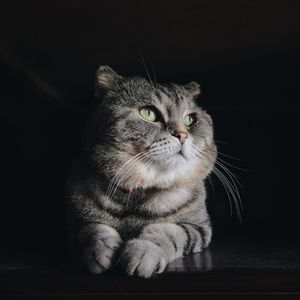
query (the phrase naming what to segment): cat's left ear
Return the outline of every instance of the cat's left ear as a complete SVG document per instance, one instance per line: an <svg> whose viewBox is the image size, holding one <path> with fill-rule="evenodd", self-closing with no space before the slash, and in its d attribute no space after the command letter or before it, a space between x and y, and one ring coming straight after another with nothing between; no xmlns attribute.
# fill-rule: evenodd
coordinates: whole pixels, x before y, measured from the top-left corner
<svg viewBox="0 0 300 300"><path fill-rule="evenodd" d="M104 94L112 92L117 89L121 82L123 78L123 77L118 74L108 66L101 66L97 69L96 74L96 79L95 96L101 96Z"/></svg>
<svg viewBox="0 0 300 300"><path fill-rule="evenodd" d="M200 84L196 82L191 82L183 86L188 95L192 98L195 98L201 93Z"/></svg>

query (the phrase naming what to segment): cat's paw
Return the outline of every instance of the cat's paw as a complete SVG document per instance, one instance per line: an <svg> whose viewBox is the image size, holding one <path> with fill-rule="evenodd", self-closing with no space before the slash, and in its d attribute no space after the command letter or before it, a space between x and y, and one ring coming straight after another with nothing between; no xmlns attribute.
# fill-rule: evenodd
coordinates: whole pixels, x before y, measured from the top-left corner
<svg viewBox="0 0 300 300"><path fill-rule="evenodd" d="M148 278L158 273L163 272L167 264L167 260L166 256L161 247L157 245L149 240L134 239L127 242L125 246L121 255L121 264L125 267L126 271L129 275L136 275L141 277Z"/></svg>
<svg viewBox="0 0 300 300"><path fill-rule="evenodd" d="M122 243L121 237L113 236L110 237L106 237L105 239L101 239L95 240L85 247L82 253L81 259L83 264L90 272L94 274L98 274L103 272L113 267L116 255Z"/></svg>

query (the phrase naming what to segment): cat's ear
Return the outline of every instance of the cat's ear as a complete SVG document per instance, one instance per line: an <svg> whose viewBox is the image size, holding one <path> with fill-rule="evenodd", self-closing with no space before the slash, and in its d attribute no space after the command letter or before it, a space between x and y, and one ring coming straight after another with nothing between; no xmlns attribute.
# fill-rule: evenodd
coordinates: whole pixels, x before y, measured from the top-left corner
<svg viewBox="0 0 300 300"><path fill-rule="evenodd" d="M185 90L190 97L195 98L201 93L200 84L196 82L191 82L183 86Z"/></svg>
<svg viewBox="0 0 300 300"><path fill-rule="evenodd" d="M95 97L100 96L106 93L113 92L119 85L123 78L123 77L119 75L109 67L107 66L101 66L97 69L96 74L96 78Z"/></svg>

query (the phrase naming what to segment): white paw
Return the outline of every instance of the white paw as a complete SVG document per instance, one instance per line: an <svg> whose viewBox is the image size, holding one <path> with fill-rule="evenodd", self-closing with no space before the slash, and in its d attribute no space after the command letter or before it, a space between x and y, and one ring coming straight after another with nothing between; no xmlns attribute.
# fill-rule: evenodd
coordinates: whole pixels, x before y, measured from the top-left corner
<svg viewBox="0 0 300 300"><path fill-rule="evenodd" d="M115 255L122 243L122 241L119 237L111 236L104 239L99 239L95 240L85 247L82 253L81 259L83 264L90 272L94 274L98 274L103 272L112 267L115 259Z"/></svg>
<svg viewBox="0 0 300 300"><path fill-rule="evenodd" d="M129 275L136 275L141 277L148 278L157 273L163 272L167 264L167 260L166 256L161 247L148 240L134 239L127 242L121 256L121 263L125 266L126 270Z"/></svg>

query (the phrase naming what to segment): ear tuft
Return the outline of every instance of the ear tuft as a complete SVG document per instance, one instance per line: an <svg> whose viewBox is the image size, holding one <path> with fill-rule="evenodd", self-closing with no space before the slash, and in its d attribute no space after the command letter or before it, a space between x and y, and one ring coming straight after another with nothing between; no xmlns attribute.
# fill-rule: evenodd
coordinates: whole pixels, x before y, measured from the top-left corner
<svg viewBox="0 0 300 300"><path fill-rule="evenodd" d="M185 85L184 84L184 88L191 97L194 98L196 97L201 93L200 84L196 82L191 82L189 83Z"/></svg>
<svg viewBox="0 0 300 300"><path fill-rule="evenodd" d="M97 69L96 74L96 96L98 96L102 94L107 92L112 91L117 88L123 77L119 75L108 66L101 66Z"/></svg>

